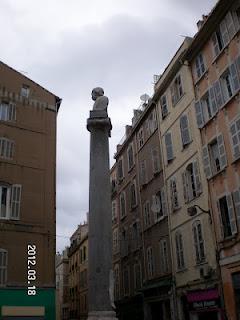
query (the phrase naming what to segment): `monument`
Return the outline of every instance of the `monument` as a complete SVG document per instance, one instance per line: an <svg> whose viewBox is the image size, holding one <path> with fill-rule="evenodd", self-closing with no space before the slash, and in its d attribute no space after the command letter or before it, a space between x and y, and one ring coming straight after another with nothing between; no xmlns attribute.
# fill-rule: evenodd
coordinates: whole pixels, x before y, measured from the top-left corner
<svg viewBox="0 0 240 320"><path fill-rule="evenodd" d="M111 122L107 112L108 103L108 99L104 94L104 90L98 87L92 90L92 98L94 101L93 110L90 111L90 116L87 121L87 129L91 132L90 149L90 175L89 198L89 232L88 236L89 240L88 271L88 306L89 304L88 320L105 320L116 319L116 315L113 309L113 282L112 259L112 233L110 182L109 155L109 138L112 127Z"/></svg>

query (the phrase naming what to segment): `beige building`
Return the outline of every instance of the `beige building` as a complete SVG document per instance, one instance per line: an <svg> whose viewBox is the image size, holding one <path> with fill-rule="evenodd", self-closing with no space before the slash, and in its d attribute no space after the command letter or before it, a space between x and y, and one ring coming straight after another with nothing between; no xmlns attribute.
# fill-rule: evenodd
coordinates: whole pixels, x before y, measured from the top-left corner
<svg viewBox="0 0 240 320"><path fill-rule="evenodd" d="M160 132L164 169L164 179L168 195L169 219L169 228L171 236L172 260L172 268L175 279L175 284L176 310L180 319L189 319L189 307L187 300L192 295L203 294L204 290L216 290L217 278L217 271L213 230L209 210L208 187L203 168L201 150L201 137L195 119L194 100L195 102L191 71L184 59L184 55L191 42L191 38L186 38L156 84L153 99L157 103L160 126Z"/></svg>
<svg viewBox="0 0 240 320"><path fill-rule="evenodd" d="M63 250L62 254L57 254L56 257L56 319L59 320L65 320L69 319L69 286L68 279L69 275L68 274L69 270L68 247L67 247Z"/></svg>
<svg viewBox="0 0 240 320"><path fill-rule="evenodd" d="M82 236L79 249L80 251L80 263L79 270L80 268L79 275L79 283L80 303L80 319L83 320L87 319L88 313L88 233L86 233L86 234Z"/></svg>
<svg viewBox="0 0 240 320"><path fill-rule="evenodd" d="M71 244L68 251L69 265L69 282L68 280L69 286L69 319L73 320L80 318L80 304L81 306L80 297L80 264L82 260L82 252L80 249L80 244L82 240L86 235L88 230L88 225L84 223L85 224L80 224L76 230L73 234L70 239Z"/></svg>
<svg viewBox="0 0 240 320"><path fill-rule="evenodd" d="M0 214L0 316L22 315L23 316L34 315L34 310L30 306L35 305L42 306L41 312L36 309L36 315L53 320L55 316L55 239L56 203L55 199L56 187L56 127L57 113L60 106L61 100L56 96L25 76L0 61L0 197L1 201ZM16 309L16 304L25 307ZM30 296L26 300L26 294Z"/></svg>

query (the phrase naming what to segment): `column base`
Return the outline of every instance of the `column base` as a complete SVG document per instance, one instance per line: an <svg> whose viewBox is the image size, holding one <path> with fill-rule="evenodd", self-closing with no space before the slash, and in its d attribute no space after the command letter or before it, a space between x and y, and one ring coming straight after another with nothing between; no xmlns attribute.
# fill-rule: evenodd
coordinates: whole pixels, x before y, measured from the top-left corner
<svg viewBox="0 0 240 320"><path fill-rule="evenodd" d="M116 315L117 314L113 311L92 311L88 313L88 317L87 320L117 320Z"/></svg>

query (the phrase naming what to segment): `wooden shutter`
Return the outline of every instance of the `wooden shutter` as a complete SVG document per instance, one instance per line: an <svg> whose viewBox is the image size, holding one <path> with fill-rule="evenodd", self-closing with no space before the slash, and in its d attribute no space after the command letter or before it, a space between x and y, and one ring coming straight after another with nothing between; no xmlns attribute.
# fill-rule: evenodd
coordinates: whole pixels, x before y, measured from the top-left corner
<svg viewBox="0 0 240 320"><path fill-rule="evenodd" d="M169 161L173 159L174 158L173 153L173 149L172 142L171 133L167 133L165 136L166 151L167 155L167 160Z"/></svg>
<svg viewBox="0 0 240 320"><path fill-rule="evenodd" d="M233 154L234 159L238 159L240 156L240 137L238 135L240 130L238 131L236 122L233 122L230 127L231 136L232 138ZM240 118L238 121L240 122Z"/></svg>
<svg viewBox="0 0 240 320"><path fill-rule="evenodd" d="M183 190L184 195L185 203L189 201L188 187L187 174L185 170L182 174Z"/></svg>
<svg viewBox="0 0 240 320"><path fill-rule="evenodd" d="M196 119L197 121L198 128L202 128L203 127L205 123L204 118L203 109L202 111L202 106L198 100L195 104Z"/></svg>
<svg viewBox="0 0 240 320"><path fill-rule="evenodd" d="M219 149L220 164L220 168L221 170L225 168L227 165L227 158L225 148L223 135L221 134L217 137L218 151Z"/></svg>
<svg viewBox="0 0 240 320"><path fill-rule="evenodd" d="M232 64L231 64L229 68L230 70L230 74L232 79L234 91L235 92L239 90L239 86L240 86L238 74L236 64L234 63Z"/></svg>
<svg viewBox="0 0 240 320"><path fill-rule="evenodd" d="M232 12L228 12L224 20L225 20L228 32L230 39L232 39L236 32L235 26L233 20L231 13Z"/></svg>
<svg viewBox="0 0 240 320"><path fill-rule="evenodd" d="M220 28L221 34L223 41L225 47L229 42L230 40L228 32L226 23L225 19L220 23Z"/></svg>
<svg viewBox="0 0 240 320"><path fill-rule="evenodd" d="M190 143L191 139L190 135L189 124L187 115L183 115L182 117L181 115L180 122L180 127L182 140L183 146L184 146Z"/></svg>
<svg viewBox="0 0 240 320"><path fill-rule="evenodd" d="M223 240L224 238L224 233L223 224L221 211L220 206L220 198L217 202L218 215L219 223L219 236L220 240Z"/></svg>
<svg viewBox="0 0 240 320"><path fill-rule="evenodd" d="M226 198L228 207L228 211L230 223L232 235L236 234L237 232L237 228L235 215L233 205L231 194L227 194L229 195L226 195Z"/></svg>
<svg viewBox="0 0 240 320"><path fill-rule="evenodd" d="M237 68L239 79L240 77L240 56L238 56L235 61Z"/></svg>
<svg viewBox="0 0 240 320"><path fill-rule="evenodd" d="M209 95L211 107L212 112L212 116L214 116L218 111L218 107L215 96L214 89L215 88L211 87L209 89Z"/></svg>
<svg viewBox="0 0 240 320"><path fill-rule="evenodd" d="M140 181L141 185L145 185L147 182L146 166L146 160L142 160L144 161L141 161L140 166Z"/></svg>
<svg viewBox="0 0 240 320"><path fill-rule="evenodd" d="M21 185L12 185L11 188L11 199L10 203L11 213L10 212L11 219L19 219L20 217L20 212L21 194Z"/></svg>
<svg viewBox="0 0 240 320"><path fill-rule="evenodd" d="M9 103L8 108L8 120L12 121L16 121L16 105L13 103Z"/></svg>
<svg viewBox="0 0 240 320"><path fill-rule="evenodd" d="M152 156L153 172L154 174L160 171L160 162L159 153L157 148L154 148L151 150Z"/></svg>
<svg viewBox="0 0 240 320"><path fill-rule="evenodd" d="M196 195L198 196L200 195L202 190L201 186L201 182L199 168L198 163L197 161L193 161L193 168L194 176L194 180L196 191Z"/></svg>
<svg viewBox="0 0 240 320"><path fill-rule="evenodd" d="M217 38L215 31L212 37L212 41L214 54L215 57L219 55L218 54L220 53L220 50Z"/></svg>
<svg viewBox="0 0 240 320"><path fill-rule="evenodd" d="M212 174L212 172L210 160L209 154L208 147L206 144L204 147L203 145L202 151L203 159L203 163L204 169L207 179L211 178Z"/></svg>
<svg viewBox="0 0 240 320"><path fill-rule="evenodd" d="M238 223L240 229L240 191L239 189L233 192L233 197L235 209L236 216Z"/></svg>
<svg viewBox="0 0 240 320"><path fill-rule="evenodd" d="M214 90L215 95L218 108L221 108L222 107L224 102L223 98L222 91L220 83L220 81L218 80L213 84Z"/></svg>
<svg viewBox="0 0 240 320"><path fill-rule="evenodd" d="M167 208L165 196L165 192L163 188L161 191L161 207L163 216L167 216Z"/></svg>

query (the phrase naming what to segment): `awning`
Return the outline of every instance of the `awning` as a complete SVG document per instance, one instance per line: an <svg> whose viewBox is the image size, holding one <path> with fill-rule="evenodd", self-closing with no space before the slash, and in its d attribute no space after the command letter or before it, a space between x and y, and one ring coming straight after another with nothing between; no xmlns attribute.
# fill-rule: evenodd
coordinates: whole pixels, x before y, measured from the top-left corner
<svg viewBox="0 0 240 320"><path fill-rule="evenodd" d="M213 300L219 298L219 294L217 289L208 289L204 290L201 290L188 292L187 295L187 299L189 303L194 302L204 301Z"/></svg>

